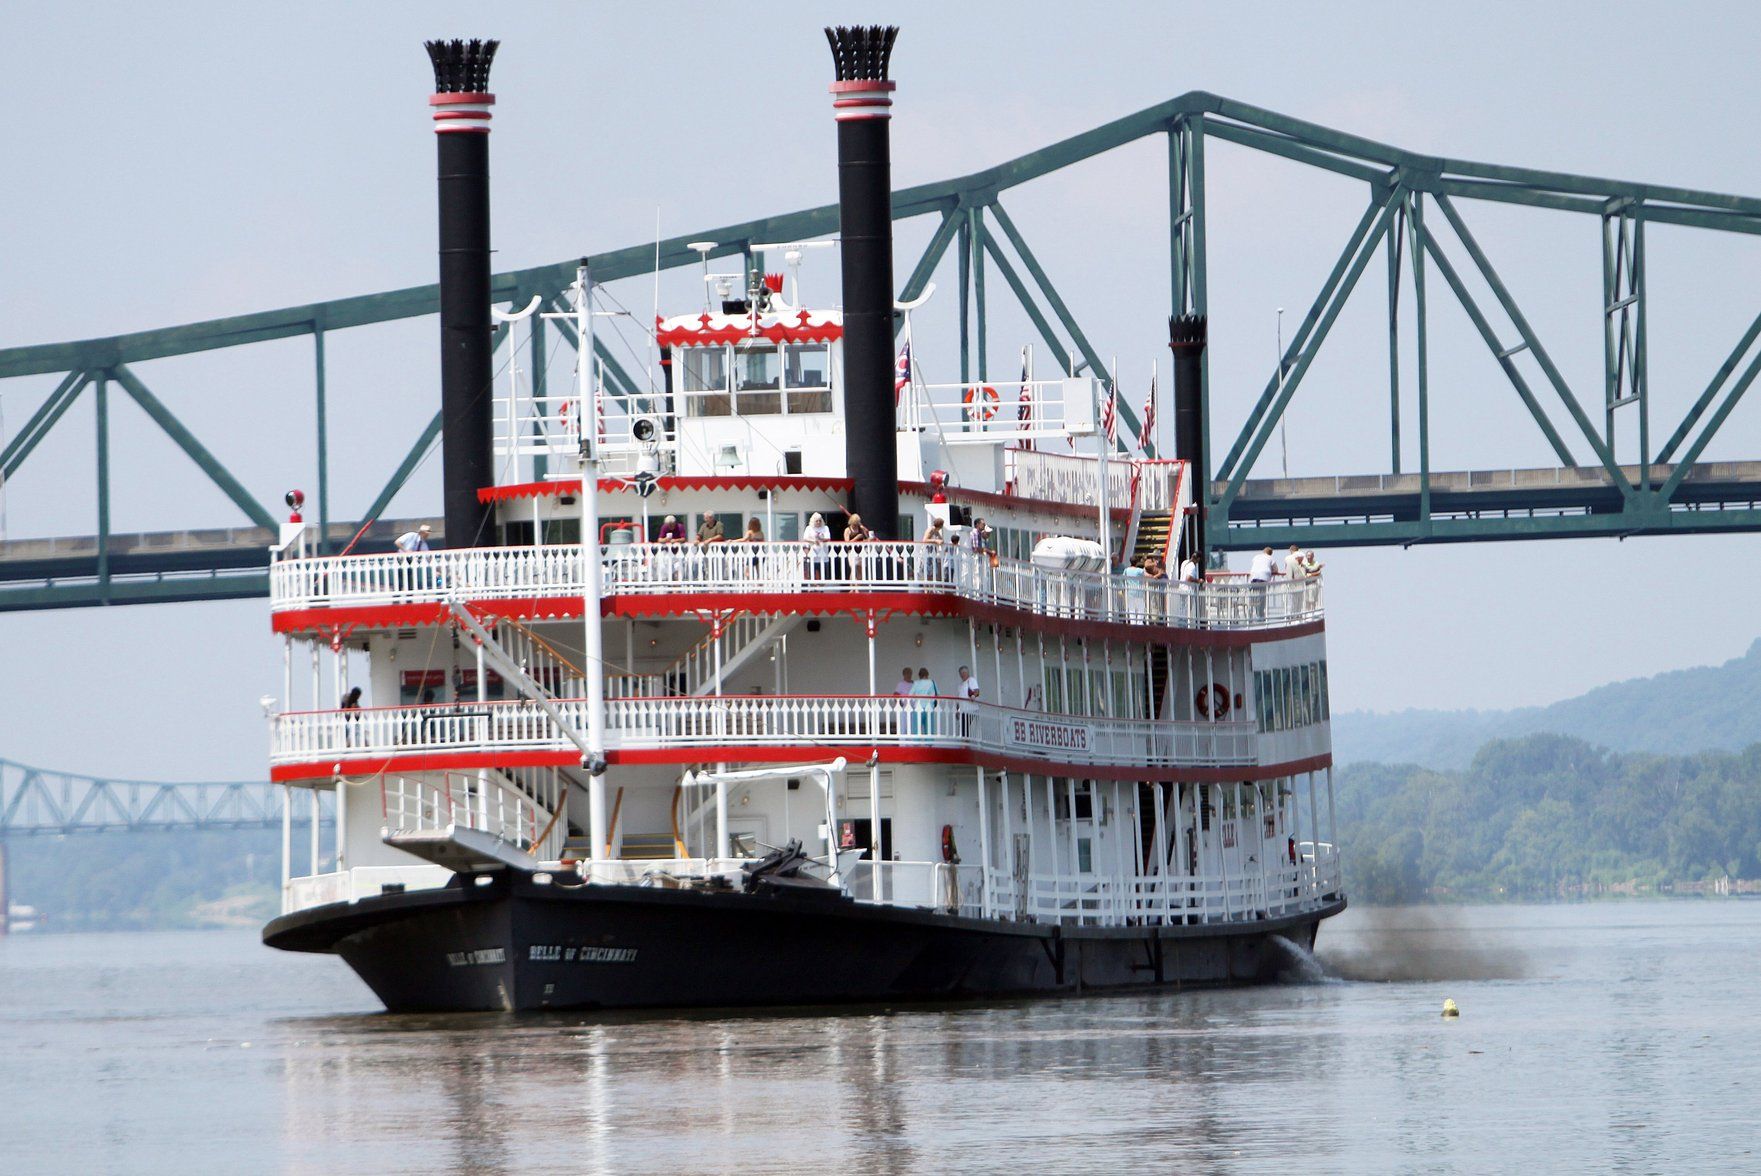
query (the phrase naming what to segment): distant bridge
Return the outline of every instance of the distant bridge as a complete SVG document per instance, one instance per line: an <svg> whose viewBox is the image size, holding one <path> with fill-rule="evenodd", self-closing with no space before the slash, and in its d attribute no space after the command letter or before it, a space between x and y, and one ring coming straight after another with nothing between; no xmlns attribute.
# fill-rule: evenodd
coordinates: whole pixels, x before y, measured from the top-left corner
<svg viewBox="0 0 1761 1176"><path fill-rule="evenodd" d="M988 381L986 279L1000 279L1053 356L1067 356L1073 371L1104 372L1103 359L1001 201L1007 192L1146 138L1166 141L1168 239L1135 243L1168 256L1171 313L1209 314L1205 145L1220 142L1361 185L1362 213L1230 444L1221 444L1210 415L1208 540L1218 550L1291 542L1360 545L1761 530L1761 469L1748 462L1702 464L1705 453L1761 372L1761 281L1743 333L1701 357L1700 384L1668 390L1685 409L1672 419L1655 405L1649 368L1647 252L1670 245L1668 234L1647 244L1647 226L1688 227L1739 238L1761 236L1761 199L1423 155L1203 92L1191 92L985 170L893 193L893 219L936 218L930 241L905 278L900 298L917 299L951 250L956 264L961 381ZM12 485L26 460L81 396L96 407L96 534L49 553L8 545L0 554L0 610L260 595L271 512L158 397L133 366L164 358L309 336L315 429L314 511L330 550L353 529L329 497L326 335L436 313L437 287L422 286L115 336L0 350L0 378L53 377L58 381L0 453L0 480ZM1388 439L1387 468L1334 477L1269 480L1249 478L1361 278L1379 255L1386 271L1387 379L1365 380L1349 411ZM1538 470L1440 472L1432 468L1428 315L1431 301L1459 308L1504 376L1476 395L1512 397L1557 465ZM1599 287L1582 320L1601 326L1602 378L1574 388L1468 223L1482 209L1513 206L1574 214L1584 229L1580 271L1559 274L1559 292ZM129 397L253 524L222 539L189 529L132 537L111 533L109 404L113 396ZM712 254L764 265L755 243L815 239L837 231L837 206L826 205L602 252L588 259L600 284L700 263L691 241L718 241ZM579 259L495 275L495 300L561 307ZM376 520L431 450L441 425L436 411L377 493L354 518ZM546 350L575 347L574 336L534 315L523 344L500 325L498 343L529 348L534 395L545 395ZM641 391L602 337L594 345L610 386L625 396ZM20 484L31 495L67 494L66 469ZM1121 401L1122 435L1136 433L1135 400ZM1081 230L1066 207L1056 232Z"/></svg>
<svg viewBox="0 0 1761 1176"><path fill-rule="evenodd" d="M280 828L285 789L265 781L194 783L114 780L36 768L0 759L0 842L13 837L60 836L89 833L187 830ZM308 824L310 815L301 816L296 808L292 820Z"/></svg>

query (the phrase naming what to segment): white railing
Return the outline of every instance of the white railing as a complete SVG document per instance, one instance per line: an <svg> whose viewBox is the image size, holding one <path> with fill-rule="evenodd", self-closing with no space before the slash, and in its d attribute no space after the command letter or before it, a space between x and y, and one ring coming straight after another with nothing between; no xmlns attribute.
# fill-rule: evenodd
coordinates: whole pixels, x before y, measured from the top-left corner
<svg viewBox="0 0 1761 1176"><path fill-rule="evenodd" d="M497 769L477 772L451 772L381 777L380 784L384 825L387 833L436 831L455 826L483 831L545 860L557 855L567 834L560 821L551 821L560 799L549 782L530 785L536 796L506 780Z"/></svg>
<svg viewBox="0 0 1761 1176"><path fill-rule="evenodd" d="M1005 450L1005 483L1010 494L1024 498L1098 507L1097 457L1024 449ZM1130 508L1133 475L1140 464L1122 456L1108 459L1107 477L1109 503L1114 510ZM1165 506L1150 506L1145 503L1143 510L1170 509Z"/></svg>
<svg viewBox="0 0 1761 1176"><path fill-rule="evenodd" d="M442 888L453 875L453 871L438 865L411 865L354 867L328 874L290 878L283 889L282 912L287 913L329 903L351 901L384 893L388 885L413 890Z"/></svg>
<svg viewBox="0 0 1761 1176"><path fill-rule="evenodd" d="M1067 716L939 697L797 696L729 697L619 698L606 700L607 746L611 750L693 746L936 746L996 752L1043 762L1130 766L1232 766L1255 762L1257 730L1253 721L1182 722ZM541 709L523 701L284 713L274 718L271 762L285 764L435 752L565 751L574 746ZM586 727L585 701L564 699L556 704L571 724ZM457 806L457 796L433 802Z"/></svg>
<svg viewBox="0 0 1761 1176"><path fill-rule="evenodd" d="M1221 874L1120 876L1098 873L1076 874L1032 873L1021 883L1007 870L989 869L988 914L1003 917L1025 916L1035 921L1095 925L1211 923L1276 918L1324 906L1324 896L1338 893L1336 858L1331 867L1335 880L1329 883L1326 869L1305 858L1294 865L1282 862L1261 874L1256 866L1230 877Z"/></svg>
<svg viewBox="0 0 1761 1176"><path fill-rule="evenodd" d="M1322 617L1322 585L1319 577L1252 583L1233 575L1194 585L1136 575L1063 571L1002 559L950 545L902 542L832 543L765 542L708 545L632 544L601 547L604 591L607 597L732 592L788 596L806 593L879 591L943 594L1042 615L1126 624L1225 629L1277 628ZM280 561L269 571L275 611L442 601L454 596L470 601L579 596L584 589L579 547L574 544L324 557Z"/></svg>
<svg viewBox="0 0 1761 1176"><path fill-rule="evenodd" d="M1065 436L1070 429L1065 409L1063 380L996 383L915 384L899 406L899 427L937 435L950 442L979 440L1000 441L1039 435Z"/></svg>

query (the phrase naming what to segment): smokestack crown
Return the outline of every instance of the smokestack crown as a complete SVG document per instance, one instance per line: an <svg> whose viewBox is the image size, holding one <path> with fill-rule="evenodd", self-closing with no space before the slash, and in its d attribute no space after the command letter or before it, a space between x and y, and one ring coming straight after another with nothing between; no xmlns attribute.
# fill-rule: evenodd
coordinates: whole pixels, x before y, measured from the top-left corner
<svg viewBox="0 0 1761 1176"><path fill-rule="evenodd" d="M887 82L891 53L899 30L897 26L830 26L824 30L834 58L837 82L863 81L872 82Z"/></svg>
<svg viewBox="0 0 1761 1176"><path fill-rule="evenodd" d="M1202 315L1176 315L1169 318L1170 348L1177 350L1188 348L1203 348L1207 341L1207 318Z"/></svg>
<svg viewBox="0 0 1761 1176"><path fill-rule="evenodd" d="M436 93L446 93L487 94L489 73L499 40L474 40L428 41L425 46L433 64Z"/></svg>

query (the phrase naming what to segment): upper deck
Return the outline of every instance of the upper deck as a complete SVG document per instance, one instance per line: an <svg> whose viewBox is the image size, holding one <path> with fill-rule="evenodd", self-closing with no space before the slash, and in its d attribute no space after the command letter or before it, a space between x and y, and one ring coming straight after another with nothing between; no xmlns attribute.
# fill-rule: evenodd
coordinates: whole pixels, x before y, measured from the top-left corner
<svg viewBox="0 0 1761 1176"><path fill-rule="evenodd" d="M1070 625L1097 625L1170 634L1274 634L1323 620L1322 585L1318 578L1251 584L1235 576L1190 585L1157 578L1054 569L946 545L911 542L838 543L738 542L702 546L648 543L600 546L603 614L629 616L690 615L708 610L807 613L871 609L934 615L963 615L1006 623L1038 619ZM286 559L270 569L275 630L293 632L344 624L399 625L441 620L455 600L482 614L518 617L579 616L587 583L581 545L562 544Z"/></svg>

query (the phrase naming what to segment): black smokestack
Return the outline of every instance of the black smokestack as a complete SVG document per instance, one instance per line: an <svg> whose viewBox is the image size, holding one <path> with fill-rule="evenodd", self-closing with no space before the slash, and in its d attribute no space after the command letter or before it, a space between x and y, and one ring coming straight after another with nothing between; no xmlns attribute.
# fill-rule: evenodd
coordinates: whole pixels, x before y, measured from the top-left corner
<svg viewBox="0 0 1761 1176"><path fill-rule="evenodd" d="M437 133L443 459L445 536L451 548L492 544L489 505L478 501L477 490L494 482L491 452L493 339L490 308L490 225L488 143L493 95L488 92L488 75L499 41L429 41L425 45L434 67L436 93L430 98Z"/></svg>
<svg viewBox="0 0 1761 1176"><path fill-rule="evenodd" d="M898 497L893 341L894 296L890 194L889 97L896 85L886 77L898 29L892 25L826 28L838 79L831 86L838 129L840 220L842 270L846 467L853 484L850 507L880 539L897 539Z"/></svg>
<svg viewBox="0 0 1761 1176"><path fill-rule="evenodd" d="M1202 357L1207 341L1207 319L1201 315L1175 315L1169 319L1170 346L1174 356L1174 410L1176 458L1188 463L1194 491L1194 528L1190 534L1189 547L1201 570L1206 566L1206 515L1209 493L1204 410Z"/></svg>

